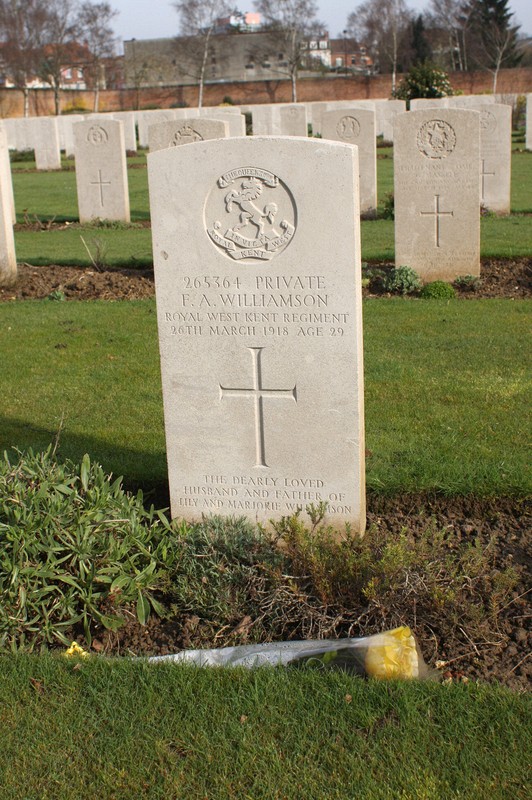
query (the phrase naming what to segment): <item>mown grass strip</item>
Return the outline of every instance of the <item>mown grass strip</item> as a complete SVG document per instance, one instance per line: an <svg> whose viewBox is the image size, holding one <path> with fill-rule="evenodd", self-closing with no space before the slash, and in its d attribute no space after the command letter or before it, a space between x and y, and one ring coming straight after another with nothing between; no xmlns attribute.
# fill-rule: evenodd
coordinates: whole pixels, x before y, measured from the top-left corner
<svg viewBox="0 0 532 800"><path fill-rule="evenodd" d="M3 734L0 755L4 800L18 800L22 797L70 798L97 797L101 800L162 797L256 800L370 797L374 800L441 800L489 798L525 800L531 752L530 697L495 687L470 685L439 686L433 684L365 681L342 673L261 669L256 671L189 668L138 662L94 660L72 663L60 658L19 656L0 658L0 703Z"/></svg>
<svg viewBox="0 0 532 800"><path fill-rule="evenodd" d="M526 443L528 405L531 389L528 332L531 305L526 301L432 301L383 299L367 301L364 306L366 400L367 487L385 493L431 490L460 494L526 494L532 487ZM0 305L0 350L4 355L0 386L3 398L0 447L46 448L61 427L60 453L78 462L86 451L106 469L146 488L166 482L165 447L154 301L71 303L29 301L23 304Z"/></svg>
<svg viewBox="0 0 532 800"><path fill-rule="evenodd" d="M532 154L521 152L512 155L512 216L508 218L488 218L481 221L481 253L483 257L516 257L529 255L532 235L532 217L514 216L532 212L532 201L530 190L532 183ZM55 217L57 221L75 222L78 218L74 171L37 173L14 170L14 183L18 222L23 223L25 219L46 221ZM17 260L37 265L50 263L89 266L90 260L80 240L80 233L86 238L84 231L77 229L71 231L20 231L16 233ZM100 241L105 249L105 262L109 267L126 266L148 266L152 265L151 236L149 229L136 231L88 229L88 239ZM394 260L394 231L393 220L362 221L362 259L367 260ZM149 210L146 169L134 168L128 170L132 222L149 220ZM378 159L378 197L381 210L387 194L393 193L393 161L391 149L385 148L378 151L382 157ZM145 158L144 154L129 160L130 164L141 165Z"/></svg>

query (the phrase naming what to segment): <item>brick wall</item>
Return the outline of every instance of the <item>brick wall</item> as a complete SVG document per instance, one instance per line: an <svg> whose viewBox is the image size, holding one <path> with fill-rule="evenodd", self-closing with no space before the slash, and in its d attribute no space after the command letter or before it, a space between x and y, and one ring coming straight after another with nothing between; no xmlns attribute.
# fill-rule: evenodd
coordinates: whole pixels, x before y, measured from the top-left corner
<svg viewBox="0 0 532 800"><path fill-rule="evenodd" d="M370 77L360 76L347 78L338 76L322 78L306 78L298 81L298 100L303 101L325 101L388 98L391 93L391 75L378 75ZM210 106L218 105L228 96L234 103L248 105L258 103L291 102L291 84L286 80L273 81L209 84L205 87L204 104ZM141 89L138 93L139 107L169 107L177 103L195 106L197 102L197 88L189 86L176 86L167 88ZM501 70L498 81L498 94L516 93L521 94L532 93L532 68ZM490 72L450 73L451 86L465 94L491 93L492 77ZM137 92L133 90L108 90L100 92L100 111L108 111L133 109L137 103ZM2 89L0 93L0 117L10 117L23 116L22 94L14 89ZM48 90L30 91L30 114L35 115L53 114L53 93ZM92 111L93 91L64 91L61 96L61 104L63 111L77 104Z"/></svg>

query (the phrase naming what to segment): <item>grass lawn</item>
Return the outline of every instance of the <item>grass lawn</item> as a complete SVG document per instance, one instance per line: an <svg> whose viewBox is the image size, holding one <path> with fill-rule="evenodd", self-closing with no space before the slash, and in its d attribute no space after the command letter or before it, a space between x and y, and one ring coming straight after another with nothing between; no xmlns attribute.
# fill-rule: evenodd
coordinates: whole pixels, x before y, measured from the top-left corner
<svg viewBox="0 0 532 800"><path fill-rule="evenodd" d="M531 758L531 698L501 688L470 685L441 686L432 684L366 681L341 673L263 669L253 671L191 668L140 663L95 661L76 665L57 657L1 657L0 662L0 717L3 732L0 753L3 800L56 800L155 798L233 800L345 800L364 796L373 800L476 800L480 798L525 800L528 795L527 775Z"/></svg>
<svg viewBox="0 0 532 800"><path fill-rule="evenodd" d="M15 237L18 261L38 265L49 263L86 266L90 265L90 259L81 240L83 236L93 255L98 248L103 254L103 262L110 267L130 266L147 267L152 265L151 234L150 229L113 229L85 226L67 230L35 231L17 231ZM532 213L532 154L521 152L512 155L512 216L504 218L483 218L481 225L481 253L483 257L516 257L529 255L532 236L532 216L522 216ZM78 219L74 171L38 173L14 169L13 176L18 222L37 217L42 222L55 218L56 222L74 222ZM394 231L393 220L380 219L375 221L363 221L361 227L363 260L394 260ZM128 173L132 223L150 219L147 188L147 171L143 168L129 168ZM381 209L387 194L393 192L393 161L391 148L380 148L378 163L378 196ZM145 160L145 154L129 160L137 165ZM21 166L27 169L33 162L23 162Z"/></svg>
<svg viewBox="0 0 532 800"><path fill-rule="evenodd" d="M426 301L382 299L364 302L366 420L368 487L386 493L436 489L447 493L487 495L525 493L532 488L523 425L531 392L529 341L530 304L525 301ZM0 381L3 399L0 449L11 446L45 448L62 423L61 454L78 461L86 451L108 470L124 475L129 483L150 487L164 484L166 477L165 451L154 301L70 303L30 300L24 304L0 305L0 350L5 356Z"/></svg>

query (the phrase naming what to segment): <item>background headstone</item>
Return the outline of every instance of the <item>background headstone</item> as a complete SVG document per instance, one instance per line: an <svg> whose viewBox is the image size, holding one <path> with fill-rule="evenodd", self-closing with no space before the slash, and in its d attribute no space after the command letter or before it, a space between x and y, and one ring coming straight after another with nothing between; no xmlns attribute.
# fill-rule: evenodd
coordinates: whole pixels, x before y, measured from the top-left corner
<svg viewBox="0 0 532 800"><path fill-rule="evenodd" d="M481 181L480 196L482 205L486 208L497 213L504 214L510 214L511 174L511 152L512 140L511 135L512 113L511 106L501 104L477 105L473 110L477 110L480 114L480 161Z"/></svg>
<svg viewBox="0 0 532 800"><path fill-rule="evenodd" d="M2 285L8 286L15 282L17 274L17 268L14 239L13 226L14 220L11 175L7 173L4 153L8 151L3 140L6 135L2 132L0 136L0 152L0 167L0 281Z"/></svg>
<svg viewBox="0 0 532 800"><path fill-rule="evenodd" d="M396 266L410 266L427 282L439 279L449 281L464 275L480 275L480 178L479 167L480 139L479 116L478 112L455 109L428 109L423 111L409 112L396 116L394 137L395 257Z"/></svg>
<svg viewBox="0 0 532 800"><path fill-rule="evenodd" d="M73 127L77 122L81 122L87 119L86 115L80 114L71 114L58 117L58 123L60 127L60 137L63 141L64 145L65 154L68 158L74 156L75 147L74 144L74 136Z"/></svg>
<svg viewBox="0 0 532 800"><path fill-rule="evenodd" d="M242 136L246 136L246 122L244 114L226 114L220 115L217 108L212 108L212 115L208 115L208 119L220 120L226 123L228 128L228 136L233 137Z"/></svg>
<svg viewBox="0 0 532 800"><path fill-rule="evenodd" d="M131 111L125 111L123 112L113 112L112 118L122 122L123 124L124 136L124 140L126 151L136 152L137 148L135 118L135 113Z"/></svg>
<svg viewBox="0 0 532 800"><path fill-rule="evenodd" d="M417 98L410 100L410 111L423 110L429 108L447 108L449 105L449 97L444 97L442 98Z"/></svg>
<svg viewBox="0 0 532 800"><path fill-rule="evenodd" d="M88 121L74 124L76 182L80 223L87 222L94 219L103 219L130 222L130 212L125 149L122 122L115 120L99 120L95 122Z"/></svg>
<svg viewBox="0 0 532 800"><path fill-rule="evenodd" d="M280 124L280 131L282 135L297 136L307 137L308 133L307 111L305 105L289 105L281 106L279 110Z"/></svg>
<svg viewBox="0 0 532 800"><path fill-rule="evenodd" d="M377 204L376 140L375 131L375 111L354 106L341 108L334 111L326 111L322 114L321 125L323 139L337 141L357 146L359 150L360 208L362 213L370 213L376 210Z"/></svg>
<svg viewBox="0 0 532 800"><path fill-rule="evenodd" d="M158 318L172 515L198 520L205 513L240 515L263 522L288 514L310 502L329 501L329 520L338 527L349 521L355 531L363 531L365 520L362 334L357 151L354 147L302 138L251 137L203 142L149 154L148 163Z"/></svg>
<svg viewBox="0 0 532 800"><path fill-rule="evenodd" d="M34 146L36 166L37 170L57 170L61 169L61 156L57 118L53 117L44 117L34 120Z"/></svg>
<svg viewBox="0 0 532 800"><path fill-rule="evenodd" d="M16 215L14 197L12 176L10 159L8 146L7 135L2 124L0 124L0 179L4 188L2 193L11 210L11 220L14 225L16 221Z"/></svg>
<svg viewBox="0 0 532 800"><path fill-rule="evenodd" d="M227 121L196 117L157 123L149 126L148 133L149 151L153 152L163 149L206 140L227 137L229 132L229 127Z"/></svg>
<svg viewBox="0 0 532 800"><path fill-rule="evenodd" d="M279 119L275 112L276 112L275 106L268 104L254 105L251 110L252 122L252 132L254 136L261 135L272 135L280 133L279 126Z"/></svg>
<svg viewBox="0 0 532 800"><path fill-rule="evenodd" d="M495 103L494 95L467 95L449 98L449 107L466 108L480 113L480 165L481 177L480 194L481 204L491 211L502 214L510 214L511 170L511 144L512 108L510 104Z"/></svg>
<svg viewBox="0 0 532 800"><path fill-rule="evenodd" d="M376 131L377 135L381 134L384 141L393 142L393 128L394 120L397 114L406 112L406 102L403 100L389 100L376 103L376 116L377 114Z"/></svg>

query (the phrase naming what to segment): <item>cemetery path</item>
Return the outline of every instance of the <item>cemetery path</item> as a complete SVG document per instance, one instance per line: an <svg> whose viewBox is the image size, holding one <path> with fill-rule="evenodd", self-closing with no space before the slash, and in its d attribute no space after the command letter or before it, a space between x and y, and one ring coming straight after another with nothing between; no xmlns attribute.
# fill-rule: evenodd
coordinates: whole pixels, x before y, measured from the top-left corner
<svg viewBox="0 0 532 800"><path fill-rule="evenodd" d="M154 296L153 270L117 269L97 271L93 268L54 265L38 266L19 264L17 282L14 287L0 289L0 301L6 301L48 298L51 294L55 299L78 300L130 300L147 298ZM482 262L480 285L473 290L457 290L458 297L466 299L491 298L519 298L532 296L532 258L522 258L513 260L490 259ZM379 268L390 269L394 264L378 264ZM369 291L365 290L365 296L374 296Z"/></svg>

